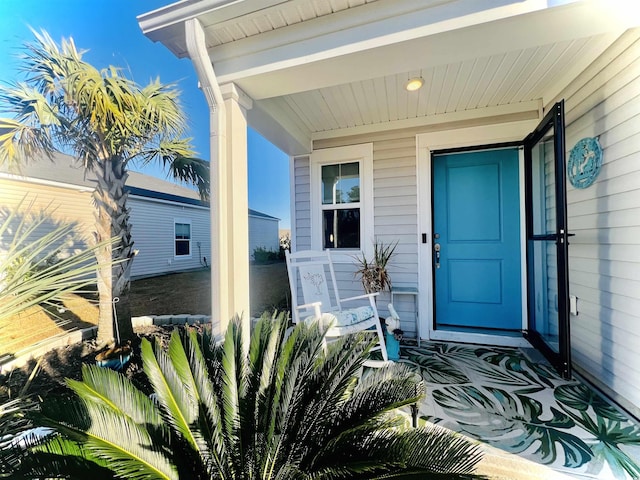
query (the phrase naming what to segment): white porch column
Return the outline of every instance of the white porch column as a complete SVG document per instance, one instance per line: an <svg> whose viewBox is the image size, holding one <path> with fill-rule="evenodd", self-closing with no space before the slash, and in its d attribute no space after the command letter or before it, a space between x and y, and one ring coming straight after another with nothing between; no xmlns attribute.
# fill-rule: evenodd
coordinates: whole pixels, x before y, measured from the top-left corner
<svg viewBox="0 0 640 480"><path fill-rule="evenodd" d="M225 85L223 94L219 85L206 47L205 36L201 25L197 19L193 18L185 21L185 32L187 49L194 66L200 85L208 104L210 113L210 173L211 196L210 200L211 236L211 267L212 329L215 336L224 334L230 319L236 314L242 315L246 333L250 322L249 293L248 208L247 145L247 133L246 110L252 107L252 100L233 84Z"/></svg>
<svg viewBox="0 0 640 480"><path fill-rule="evenodd" d="M236 314L243 316L244 327L248 330L250 319L249 272L248 211L248 173L247 150L247 126L246 113L252 106L252 100L234 84L221 85L222 95L224 99L226 122L226 197L220 207L226 211L226 232L220 232L226 236L228 269L227 288L229 312L232 316Z"/></svg>

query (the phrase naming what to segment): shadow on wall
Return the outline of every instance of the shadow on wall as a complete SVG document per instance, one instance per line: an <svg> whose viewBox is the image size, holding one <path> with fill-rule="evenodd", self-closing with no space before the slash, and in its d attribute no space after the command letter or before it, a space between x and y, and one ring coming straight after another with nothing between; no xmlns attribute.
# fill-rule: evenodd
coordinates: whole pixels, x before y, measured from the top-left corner
<svg viewBox="0 0 640 480"><path fill-rule="evenodd" d="M53 260L55 258L65 258L71 255L87 249L88 241L85 234L81 232L79 223L55 218L55 209L51 206L43 208L35 209L32 202L22 201L15 213L11 208L4 206L0 207L0 224L2 228L0 232L0 254L6 253L10 249L16 233L21 229L27 233L26 239L29 244L63 226L69 226L69 234L55 243L51 244L45 255Z"/></svg>

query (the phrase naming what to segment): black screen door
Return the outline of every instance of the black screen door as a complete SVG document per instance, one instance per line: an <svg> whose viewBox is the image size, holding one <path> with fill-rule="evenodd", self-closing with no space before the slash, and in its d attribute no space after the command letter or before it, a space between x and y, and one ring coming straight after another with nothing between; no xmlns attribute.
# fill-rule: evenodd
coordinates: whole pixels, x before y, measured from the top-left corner
<svg viewBox="0 0 640 480"><path fill-rule="evenodd" d="M564 124L564 102L560 101L550 110L537 128L524 140L527 225L528 320L528 328L525 332L526 339L543 354L565 378L571 376L571 364L569 306L568 245Z"/></svg>

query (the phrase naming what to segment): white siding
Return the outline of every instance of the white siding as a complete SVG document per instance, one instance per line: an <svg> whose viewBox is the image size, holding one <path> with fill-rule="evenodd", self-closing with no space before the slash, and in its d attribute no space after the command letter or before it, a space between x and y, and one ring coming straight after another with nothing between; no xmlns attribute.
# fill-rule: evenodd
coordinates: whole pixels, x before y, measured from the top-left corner
<svg viewBox="0 0 640 480"><path fill-rule="evenodd" d="M578 370L626 407L640 414L640 307L640 29L628 32L580 75L553 102L563 97L566 102L567 133L566 141L567 153L580 138L597 135L604 151L604 164L596 183L587 189L577 190L569 185L568 197L569 229L574 234L570 247L570 293L579 297L579 315L570 319L574 364ZM374 172L375 236L383 242L399 240L398 253L390 268L391 279L397 283L417 284L418 259L417 202L414 130L399 133L394 131L373 135L315 141L314 149L369 142L374 144ZM295 244L298 250L309 248L309 160L305 157L294 160ZM357 289L347 265L339 269L340 281ZM412 313L412 300L408 298L400 307L401 318ZM413 322L405 322L402 327L410 334L413 330ZM386 296L379 300L379 305L386 305Z"/></svg>
<svg viewBox="0 0 640 480"><path fill-rule="evenodd" d="M132 277L149 276L200 268L206 265L210 265L211 253L209 209L197 206L174 204L141 197L130 196L128 202L131 212L132 236L134 240L134 249L139 251L134 259L132 267ZM191 255L182 257L175 257L175 239L174 224L175 220L191 222Z"/></svg>
<svg viewBox="0 0 640 480"><path fill-rule="evenodd" d="M374 230L376 239L387 244L398 242L394 256L390 263L389 272L392 283L418 287L418 253L416 151L415 135L399 132L397 138L374 141L374 205L375 225ZM394 305L401 319L401 327L408 336L415 336L415 305L413 296L395 296ZM378 303L381 315L388 316L386 305L390 301L389 294L385 292Z"/></svg>
<svg viewBox="0 0 640 480"><path fill-rule="evenodd" d="M348 139L316 143L314 149L364 143L373 141L374 234L374 238L387 244L398 242L395 254L390 264L389 271L393 283L417 286L418 268L417 237L417 199L415 134L411 132L395 132L391 135L387 132L383 135L370 137L366 136L352 137ZM300 251L310 248L310 193L309 161L308 157L299 157L294 160L294 169L295 227L294 231L296 250ZM336 264L336 273L342 297L363 294L363 289L358 279L354 277L355 263L353 264ZM402 321L402 328L409 337L415 335L415 316L414 299L409 296L398 296L395 305ZM379 314L384 317L388 315L387 306L390 299L389 293L385 292L378 299ZM368 242L374 239L363 239Z"/></svg>
<svg viewBox="0 0 640 480"><path fill-rule="evenodd" d="M156 275L202 267L203 257L210 261L209 209L187 205L168 204L140 197L130 196L127 203L131 211L132 233L135 247L139 252L132 265L132 277ZM52 186L18 180L0 179L0 221L6 217L8 210L16 207L26 194L28 203L34 201L34 209L38 210L49 207L53 212L52 221L77 222L80 234L87 238L91 238L95 223L91 192L60 186ZM174 258L174 218L190 219L192 223L192 235L191 256L187 258ZM86 243L79 242L77 247L82 248ZM0 240L0 250L6 238Z"/></svg>
<svg viewBox="0 0 640 480"><path fill-rule="evenodd" d="M311 248L311 219L310 196L310 160L308 156L294 158L293 173L293 192L295 209L294 210L294 218L292 236L293 243L292 248L298 251L307 250Z"/></svg>
<svg viewBox="0 0 640 480"><path fill-rule="evenodd" d="M21 204L21 210L25 212L30 206L32 215L45 210L52 220L44 225L47 229L53 229L58 223L76 223L78 235L76 242L68 249L81 248L86 248L87 240L91 238L91 234L95 222L91 198L91 192L8 179L0 179L0 222L4 221L10 212L14 210ZM6 247L7 238L1 238L0 243L0 250ZM35 232L36 235L42 232Z"/></svg>
<svg viewBox="0 0 640 480"><path fill-rule="evenodd" d="M257 248L262 248L268 251L279 252L279 221L274 218L267 218L253 215L249 215L249 253L251 258L253 258L253 254Z"/></svg>
<svg viewBox="0 0 640 480"><path fill-rule="evenodd" d="M570 293L579 297L579 316L571 318L571 339L574 364L582 373L629 409L640 413L640 307L640 38L640 30L628 32L573 82L560 96L566 103L566 155L580 138L597 136L603 149L603 166L595 184L585 189L575 189L569 184L568 197L569 231L575 234L570 244Z"/></svg>

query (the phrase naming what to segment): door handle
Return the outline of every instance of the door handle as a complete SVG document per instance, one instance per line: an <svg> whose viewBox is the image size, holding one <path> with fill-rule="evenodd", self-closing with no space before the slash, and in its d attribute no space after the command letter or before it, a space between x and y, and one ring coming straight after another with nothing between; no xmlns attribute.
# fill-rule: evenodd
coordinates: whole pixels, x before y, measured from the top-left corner
<svg viewBox="0 0 640 480"><path fill-rule="evenodd" d="M440 268L440 254L441 246L439 243L435 243L434 246L434 252L435 268L438 269Z"/></svg>

